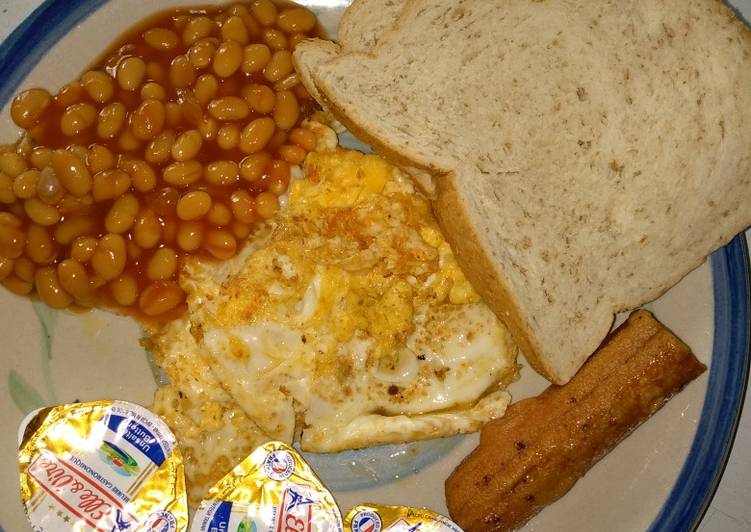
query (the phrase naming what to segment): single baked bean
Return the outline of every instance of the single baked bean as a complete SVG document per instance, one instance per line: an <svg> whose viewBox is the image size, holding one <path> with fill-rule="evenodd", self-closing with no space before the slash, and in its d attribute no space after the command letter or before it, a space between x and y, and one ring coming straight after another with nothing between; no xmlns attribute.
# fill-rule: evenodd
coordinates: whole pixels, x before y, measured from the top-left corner
<svg viewBox="0 0 751 532"><path fill-rule="evenodd" d="M186 88L191 86L194 82L196 78L196 73L187 55L178 55L171 61L169 71L169 80L172 85L177 88Z"/></svg>
<svg viewBox="0 0 751 532"><path fill-rule="evenodd" d="M176 139L176 135L174 131L170 129L162 132L153 139L146 148L144 154L144 158L148 163L159 164L166 162L170 159L172 146Z"/></svg>
<svg viewBox="0 0 751 532"><path fill-rule="evenodd" d="M294 145L284 145L279 148L279 154L283 159L291 164L297 165L302 164L306 156L306 151L302 148L298 146Z"/></svg>
<svg viewBox="0 0 751 532"><path fill-rule="evenodd" d="M34 262L38 264L49 264L57 258L58 252L58 248L53 241L47 229L47 228L32 223L27 230L27 237L25 249L26 255Z"/></svg>
<svg viewBox="0 0 751 532"><path fill-rule="evenodd" d="M243 61L241 65L241 71L247 75L262 71L271 58L271 51L267 45L260 43L254 43L244 47L243 52Z"/></svg>
<svg viewBox="0 0 751 532"><path fill-rule="evenodd" d="M255 201L248 191L240 189L233 192L230 198L231 204L231 209L235 219L243 223L250 224L257 220L255 212Z"/></svg>
<svg viewBox="0 0 751 532"><path fill-rule="evenodd" d="M53 225L59 221L61 216L59 211L53 207L46 204L37 198L31 198L24 201L24 210L31 220L40 225L47 226Z"/></svg>
<svg viewBox="0 0 751 532"><path fill-rule="evenodd" d="M12 179L28 169L28 166L23 156L17 153L11 152L6 152L4 153L0 153L0 172L6 175Z"/></svg>
<svg viewBox="0 0 751 532"><path fill-rule="evenodd" d="M13 178L3 173L0 173L0 202L7 204L13 204L16 200L15 194L13 190Z"/></svg>
<svg viewBox="0 0 751 532"><path fill-rule="evenodd" d="M6 279L12 272L13 274L14 263L13 259L8 259L10 258L0 256L0 281Z"/></svg>
<svg viewBox="0 0 751 532"><path fill-rule="evenodd" d="M155 61L151 61L146 64L146 78L150 79L152 83L153 82L157 83L161 85L165 85L167 81L167 69L160 63Z"/></svg>
<svg viewBox="0 0 751 532"><path fill-rule="evenodd" d="M277 196L269 192L263 192L257 196L255 200L255 208L258 215L265 219L272 218L279 208L279 205Z"/></svg>
<svg viewBox="0 0 751 532"><path fill-rule="evenodd" d="M204 16L197 16L188 21L182 33L182 41L185 46L189 46L199 40L211 35L217 25L210 19Z"/></svg>
<svg viewBox="0 0 751 532"><path fill-rule="evenodd" d="M101 109L98 116L97 131L98 136L103 139L112 139L119 133L127 118L127 108L120 102L114 102Z"/></svg>
<svg viewBox="0 0 751 532"><path fill-rule="evenodd" d="M221 36L226 41L232 40L241 45L247 44L249 40L248 30L242 18L238 16L229 16L224 22L221 29Z"/></svg>
<svg viewBox="0 0 751 532"><path fill-rule="evenodd" d="M98 220L90 216L71 216L66 218L55 227L54 232L54 237L55 241L62 245L67 245L71 244L80 236L91 235L95 235L99 228Z"/></svg>
<svg viewBox="0 0 751 532"><path fill-rule="evenodd" d="M153 49L161 51L168 51L177 47L180 41L180 40L177 34L170 30L165 28L152 28L145 31L143 35L144 41Z"/></svg>
<svg viewBox="0 0 751 532"><path fill-rule="evenodd" d="M227 78L236 72L240 67L243 61L243 48L237 41L223 41L219 46L215 54L213 62L213 69L215 74L222 78Z"/></svg>
<svg viewBox="0 0 751 532"><path fill-rule="evenodd" d="M149 209L143 209L139 215L136 221L133 232L133 237L136 244L145 249L149 249L157 245L162 235L161 225L155 212Z"/></svg>
<svg viewBox="0 0 751 532"><path fill-rule="evenodd" d="M216 141L218 146L222 149L227 150L231 150L237 147L240 137L240 128L234 124L226 124L218 130Z"/></svg>
<svg viewBox="0 0 751 532"><path fill-rule="evenodd" d="M131 275L126 273L111 281L109 285L110 291L114 300L120 305L125 307L133 305L138 300L138 286L135 278Z"/></svg>
<svg viewBox="0 0 751 532"><path fill-rule="evenodd" d="M91 290L89 277L84 266L74 259L65 259L58 264L57 269L58 278L62 287L75 299L84 301L91 298Z"/></svg>
<svg viewBox="0 0 751 532"><path fill-rule="evenodd" d="M34 287L33 283L28 282L22 280L15 275L11 275L1 282L3 286L10 291L18 295L24 296L30 294Z"/></svg>
<svg viewBox="0 0 751 532"><path fill-rule="evenodd" d="M19 257L24 251L26 240L26 234L18 227L14 227L7 224L0 224L0 256L15 259Z"/></svg>
<svg viewBox="0 0 751 532"><path fill-rule="evenodd" d="M144 250L134 242L130 239L126 239L126 251L129 262L135 262L140 261L144 254Z"/></svg>
<svg viewBox="0 0 751 532"><path fill-rule="evenodd" d="M116 77L119 87L126 91L134 91L139 88L146 74L146 65L144 61L137 57L127 57L121 61L116 70Z"/></svg>
<svg viewBox="0 0 751 532"><path fill-rule="evenodd" d="M100 239L94 252L90 260L93 269L96 274L103 279L108 281L116 278L121 275L125 267L127 257L126 252L126 247L124 238L118 234L106 234Z"/></svg>
<svg viewBox="0 0 751 532"><path fill-rule="evenodd" d="M143 160L129 157L122 157L120 161L119 167L130 175L133 188L140 192L147 192L155 189L158 181L157 174L151 166Z"/></svg>
<svg viewBox="0 0 751 532"><path fill-rule="evenodd" d="M260 179L265 174L266 174L273 160L270 154L266 152L260 152L249 155L242 160L239 167L241 177L247 181L254 182Z"/></svg>
<svg viewBox="0 0 751 532"><path fill-rule="evenodd" d="M207 182L214 185L223 186L228 186L237 182L239 178L239 169L236 162L227 160L220 160L208 164L205 169L204 176Z"/></svg>
<svg viewBox="0 0 751 532"><path fill-rule="evenodd" d="M287 132L281 129L277 129L272 137L269 141L266 147L267 151L276 151L280 147L287 142Z"/></svg>
<svg viewBox="0 0 751 532"><path fill-rule="evenodd" d="M250 112L248 105L243 98L235 96L227 96L212 100L208 105L208 110L211 115L218 120L232 121L237 120L241 120L247 117Z"/></svg>
<svg viewBox="0 0 751 532"><path fill-rule="evenodd" d="M56 309L62 309L68 307L72 302L72 298L63 288L58 278L56 268L51 266L38 269L35 274L34 285L37 293L42 301L50 307Z"/></svg>
<svg viewBox="0 0 751 532"><path fill-rule="evenodd" d="M35 125L44 114L52 100L51 95L46 90L38 88L34 88L23 91L15 97L11 105L11 116L14 122L20 127L27 129Z"/></svg>
<svg viewBox="0 0 751 532"><path fill-rule="evenodd" d="M140 106L131 114L130 121L131 130L136 138L143 141L151 140L163 130L166 119L166 112L163 103L158 100L153 99L149 99L142 102Z"/></svg>
<svg viewBox="0 0 751 532"><path fill-rule="evenodd" d="M202 137L206 141L213 141L215 138L219 128L218 122L213 118L209 116L204 116L201 120L198 125L198 130Z"/></svg>
<svg viewBox="0 0 751 532"><path fill-rule="evenodd" d="M274 107L276 99L276 95L272 89L266 85L256 84L245 85L241 90L243 97L253 111L263 114L270 113Z"/></svg>
<svg viewBox="0 0 751 532"><path fill-rule="evenodd" d="M182 105L178 103L174 102L169 102L165 104L166 122L168 127L173 128L177 127L180 123L182 119Z"/></svg>
<svg viewBox="0 0 751 532"><path fill-rule="evenodd" d="M163 86L156 82L151 81L144 84L141 88L140 95L142 100L152 99L157 100L163 102L167 102L168 98L166 91Z"/></svg>
<svg viewBox="0 0 751 532"><path fill-rule="evenodd" d="M97 245L97 238L90 236L80 236L75 238L71 245L70 252L70 257L81 263L87 263L93 255Z"/></svg>
<svg viewBox="0 0 751 532"><path fill-rule="evenodd" d="M191 46L187 53L190 63L196 68L204 68L210 65L216 52L217 45L213 39L202 39Z"/></svg>
<svg viewBox="0 0 751 532"><path fill-rule="evenodd" d="M220 260L224 260L230 258L235 255L237 247L237 243L233 234L227 230L219 229L213 229L206 232L203 241L203 247L212 255Z"/></svg>
<svg viewBox="0 0 751 532"><path fill-rule="evenodd" d="M263 74L266 79L271 82L276 82L284 78L292 73L294 68L292 61L292 54L287 50L282 49L274 52L269 61L263 69Z"/></svg>
<svg viewBox="0 0 751 532"><path fill-rule="evenodd" d="M88 194L83 196L76 196L69 194L65 194L58 202L56 206L61 215L66 216L74 214L87 214L91 212L90 206L94 203L92 195Z"/></svg>
<svg viewBox="0 0 751 532"><path fill-rule="evenodd" d="M40 174L39 170L31 169L20 174L13 180L13 192L16 197L22 199L27 199L36 196L37 192L37 187Z"/></svg>
<svg viewBox="0 0 751 532"><path fill-rule="evenodd" d="M110 208L105 218L105 228L110 233L115 233L119 234L124 233L132 227L136 220L140 207L138 199L132 194L125 194L116 200Z"/></svg>
<svg viewBox="0 0 751 532"><path fill-rule="evenodd" d="M271 26L276 22L277 14L277 8L271 0L253 0L251 3L251 9L252 13L258 22L263 26Z"/></svg>
<svg viewBox="0 0 751 532"><path fill-rule="evenodd" d="M37 268L29 258L23 256L15 260L13 273L20 279L27 282L34 282L35 273Z"/></svg>
<svg viewBox="0 0 751 532"><path fill-rule="evenodd" d="M289 140L294 144L309 152L314 150L317 145L317 139L314 133L310 129L299 127L290 131Z"/></svg>
<svg viewBox="0 0 751 532"><path fill-rule="evenodd" d="M310 95L307 91L302 83L298 83L300 84L295 85L292 90L298 98L299 100L303 100L310 99Z"/></svg>
<svg viewBox="0 0 751 532"><path fill-rule="evenodd" d="M207 73L198 77L193 88L193 95L198 103L203 106L206 106L216 95L219 88L219 83L215 76L209 73Z"/></svg>
<svg viewBox="0 0 751 532"><path fill-rule="evenodd" d="M289 48L288 40L285 34L279 30L274 28L267 28L263 30L262 35L263 41L273 50L284 50Z"/></svg>
<svg viewBox="0 0 751 532"><path fill-rule="evenodd" d="M91 175L85 163L75 155L66 150L56 150L52 155L51 162L52 168L66 190L72 194L78 196L82 196L86 194L91 190L92 184Z"/></svg>
<svg viewBox="0 0 751 532"><path fill-rule="evenodd" d="M52 149L42 146L38 146L33 148L29 156L29 161L33 167L40 169L49 166L51 158L52 153Z"/></svg>
<svg viewBox="0 0 751 532"><path fill-rule="evenodd" d="M93 176L92 193L93 199L98 202L117 198L126 192L131 187L131 178L129 174L122 170L118 169L112 169L99 172Z"/></svg>
<svg viewBox="0 0 751 532"><path fill-rule="evenodd" d="M63 86L59 91L55 97L55 101L59 107L66 107L75 103L81 102L84 98L86 93L79 81L73 81Z"/></svg>
<svg viewBox="0 0 751 532"><path fill-rule="evenodd" d="M190 221L200 219L208 213L211 207L212 201L211 197L207 192L198 190L189 192L181 197L177 204L177 215L181 220Z"/></svg>
<svg viewBox="0 0 751 532"><path fill-rule="evenodd" d="M300 83L300 77L296 72L292 72L287 76L285 78L281 79L274 84L274 90L278 92L280 91L292 89Z"/></svg>
<svg viewBox="0 0 751 532"><path fill-rule="evenodd" d="M168 281L158 281L149 285L141 294L139 298L139 307L144 314L148 316L158 316L174 309L184 301L185 294L176 282Z"/></svg>
<svg viewBox="0 0 751 532"><path fill-rule="evenodd" d="M278 196L282 194L286 190L289 180L291 171L290 166L285 160L275 160L271 165L269 169L269 189ZM281 186L272 190L272 183L279 182Z"/></svg>
<svg viewBox="0 0 751 532"><path fill-rule="evenodd" d="M299 104L295 95L289 91L282 91L276 94L276 100L273 114L274 120L278 128L283 130L287 130L293 127L299 118L300 111Z"/></svg>
<svg viewBox="0 0 751 532"><path fill-rule="evenodd" d="M164 247L155 251L148 262L146 272L148 279L152 281L166 280L174 276L177 270L178 255L172 248Z"/></svg>
<svg viewBox="0 0 751 532"><path fill-rule="evenodd" d="M203 143L203 139L199 131L194 129L191 129L184 132L177 137L174 143L171 147L171 152L172 158L176 161L182 162L189 161L195 158L201 149Z"/></svg>
<svg viewBox="0 0 751 532"><path fill-rule="evenodd" d="M190 252L199 249L202 243L204 227L202 222L189 222L180 223L176 237L177 244L182 250Z"/></svg>
<svg viewBox="0 0 751 532"><path fill-rule="evenodd" d="M180 108L182 119L190 125L196 127L200 124L203 118L203 110L200 104L193 98L184 98L180 105Z"/></svg>
<svg viewBox="0 0 751 532"><path fill-rule="evenodd" d="M232 222L230 229L232 233L236 239L241 240L247 238L251 231L251 225L243 223L237 220Z"/></svg>
<svg viewBox="0 0 751 532"><path fill-rule="evenodd" d="M115 93L115 84L113 79L106 72L100 71L88 71L81 76L81 84L92 100L99 103L105 103L112 99Z"/></svg>
<svg viewBox="0 0 751 532"><path fill-rule="evenodd" d="M251 122L242 130L240 138L239 149L245 153L254 153L263 150L275 132L276 126L273 119L266 117L256 119Z"/></svg>
<svg viewBox="0 0 751 532"><path fill-rule="evenodd" d="M180 195L176 189L171 187L164 187L152 194L149 199L149 205L159 216L175 216L177 202L179 201Z"/></svg>
<svg viewBox="0 0 751 532"><path fill-rule="evenodd" d="M214 201L212 204L210 209L205 218L209 223L218 226L223 226L229 224L232 219L232 212L226 205L218 201Z"/></svg>
<svg viewBox="0 0 751 532"><path fill-rule="evenodd" d="M316 24L316 19L314 14L307 9L300 7L285 9L279 14L276 21L276 26L286 33L290 34L302 32L308 32L314 29Z"/></svg>
<svg viewBox="0 0 751 532"><path fill-rule="evenodd" d="M168 218L163 221L162 226L162 240L161 238L163 244L170 244L174 243L176 238L178 227L179 221L174 218Z"/></svg>
<svg viewBox="0 0 751 532"><path fill-rule="evenodd" d="M44 167L40 173L39 180L37 184L37 196L44 202L49 205L54 205L63 197L64 193L63 187L59 179L53 170L49 167ZM0 196L0 201L3 199Z"/></svg>
<svg viewBox="0 0 751 532"><path fill-rule="evenodd" d="M116 163L114 154L106 146L95 144L89 148L86 158L86 164L91 175L95 174L101 171L114 168Z"/></svg>
<svg viewBox="0 0 751 532"><path fill-rule="evenodd" d="M63 134L67 136L74 136L81 133L90 127L95 123L97 116L97 110L93 105L86 103L78 103L68 106L61 116L60 123L60 128Z"/></svg>

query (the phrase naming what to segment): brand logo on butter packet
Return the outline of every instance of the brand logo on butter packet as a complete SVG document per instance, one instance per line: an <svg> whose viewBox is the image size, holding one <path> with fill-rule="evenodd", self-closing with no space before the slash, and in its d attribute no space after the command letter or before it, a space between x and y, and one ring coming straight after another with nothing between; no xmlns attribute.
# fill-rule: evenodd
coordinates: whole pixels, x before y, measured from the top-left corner
<svg viewBox="0 0 751 532"><path fill-rule="evenodd" d="M276 450L269 453L264 462L263 470L267 477L273 480L280 481L286 480L293 474L295 465L292 455L287 450Z"/></svg>
<svg viewBox="0 0 751 532"><path fill-rule="evenodd" d="M377 513L369 510L359 511L353 518L351 526L353 532L380 532L382 527L382 523L380 518Z"/></svg>
<svg viewBox="0 0 751 532"><path fill-rule="evenodd" d="M102 461L109 465L114 471L123 476L132 476L138 473L140 469L136 460L127 453L112 443L104 441L97 451Z"/></svg>

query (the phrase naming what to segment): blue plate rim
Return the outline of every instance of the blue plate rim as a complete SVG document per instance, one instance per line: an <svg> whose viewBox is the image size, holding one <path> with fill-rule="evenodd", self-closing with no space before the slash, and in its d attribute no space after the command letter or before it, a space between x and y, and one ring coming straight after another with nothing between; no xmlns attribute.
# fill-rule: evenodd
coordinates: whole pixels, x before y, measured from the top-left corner
<svg viewBox="0 0 751 532"><path fill-rule="evenodd" d="M740 234L726 246L713 254L711 260L714 300L715 307L713 353L704 405L697 430L697 436L709 430L720 430L721 438L694 438L690 451L672 490L649 529L654 532L678 530L695 530L710 504L728 461L742 411L749 370L749 310L751 306L749 291L751 280L748 251L744 234ZM29 73L49 49L76 25L110 0L44 0L0 45L0 108L4 107ZM729 394L727 384L734 385Z"/></svg>

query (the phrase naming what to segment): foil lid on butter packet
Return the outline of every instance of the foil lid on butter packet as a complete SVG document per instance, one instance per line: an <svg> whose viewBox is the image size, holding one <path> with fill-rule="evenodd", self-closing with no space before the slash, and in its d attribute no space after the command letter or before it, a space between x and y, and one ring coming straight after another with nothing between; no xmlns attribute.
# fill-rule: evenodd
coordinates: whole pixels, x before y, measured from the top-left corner
<svg viewBox="0 0 751 532"><path fill-rule="evenodd" d="M188 513L182 457L173 434L159 417L141 406L120 401L97 401L46 408L28 417L19 446L21 496L30 522L34 531L140 531L171 532L188 530Z"/></svg>
<svg viewBox="0 0 751 532"><path fill-rule="evenodd" d="M342 517L332 496L312 470L294 449L280 442L269 442L259 447L222 479L209 491L208 498L202 502L192 521L191 532L271 532L343 532Z"/></svg>
<svg viewBox="0 0 751 532"><path fill-rule="evenodd" d="M462 532L461 528L446 517L426 509L397 506L375 505L368 504L355 507L347 515L345 519L345 528L349 532Z"/></svg>

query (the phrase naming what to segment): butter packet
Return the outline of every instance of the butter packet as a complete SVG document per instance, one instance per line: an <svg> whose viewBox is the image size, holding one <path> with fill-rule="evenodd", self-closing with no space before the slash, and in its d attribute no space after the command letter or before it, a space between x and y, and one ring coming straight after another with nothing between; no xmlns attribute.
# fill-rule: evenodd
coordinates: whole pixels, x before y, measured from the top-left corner
<svg viewBox="0 0 751 532"><path fill-rule="evenodd" d="M27 417L28 423L22 430L19 447L21 496L32 529L36 531L127 531L181 532L188 529L188 513L182 457L173 434L159 417L141 406L121 401L96 401L45 408Z"/></svg>
<svg viewBox="0 0 751 532"><path fill-rule="evenodd" d="M295 449L279 442L270 442L261 446L223 478L209 491L208 498L202 502L192 521L191 532L273 532L343 532L342 518L333 497Z"/></svg>
<svg viewBox="0 0 751 532"><path fill-rule="evenodd" d="M430 510L397 506L375 505L368 504L355 507L347 515L345 519L346 532L463 532L460 527L447 518Z"/></svg>

